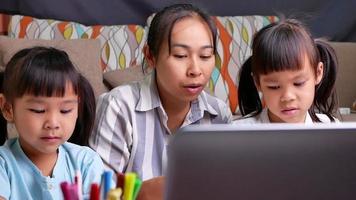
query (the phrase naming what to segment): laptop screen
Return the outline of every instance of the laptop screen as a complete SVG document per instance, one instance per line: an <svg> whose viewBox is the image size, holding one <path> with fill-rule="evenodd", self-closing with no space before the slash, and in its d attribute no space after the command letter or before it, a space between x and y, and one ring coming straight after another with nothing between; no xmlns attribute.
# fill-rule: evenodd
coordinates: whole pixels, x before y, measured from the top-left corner
<svg viewBox="0 0 356 200"><path fill-rule="evenodd" d="M168 147L168 167L166 176L165 199L170 200L202 199L207 200L214 199L227 199L252 200L271 199L275 200L296 199L356 199L356 123L341 123L337 124L328 124L298 125L294 124L218 125L209 125L189 126L180 130L175 136Z"/></svg>

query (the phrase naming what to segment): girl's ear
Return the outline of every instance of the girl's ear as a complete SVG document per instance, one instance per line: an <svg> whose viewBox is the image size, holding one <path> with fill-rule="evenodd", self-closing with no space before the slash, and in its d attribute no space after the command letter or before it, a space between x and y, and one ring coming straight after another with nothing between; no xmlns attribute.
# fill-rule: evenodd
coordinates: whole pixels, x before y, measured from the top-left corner
<svg viewBox="0 0 356 200"><path fill-rule="evenodd" d="M146 44L143 49L145 59L148 65L148 67L154 68L155 66L155 59L150 50L148 45Z"/></svg>
<svg viewBox="0 0 356 200"><path fill-rule="evenodd" d="M4 95L0 93L0 107L2 114L7 121L9 122L13 122L13 110L12 105L7 102L5 97Z"/></svg>
<svg viewBox="0 0 356 200"><path fill-rule="evenodd" d="M323 77L323 69L324 67L322 62L319 62L317 67L316 74L316 80L315 85L319 84L321 81Z"/></svg>
<svg viewBox="0 0 356 200"><path fill-rule="evenodd" d="M254 81L255 86L258 91L261 91L259 82L256 77L257 76L253 76L251 73L251 75Z"/></svg>

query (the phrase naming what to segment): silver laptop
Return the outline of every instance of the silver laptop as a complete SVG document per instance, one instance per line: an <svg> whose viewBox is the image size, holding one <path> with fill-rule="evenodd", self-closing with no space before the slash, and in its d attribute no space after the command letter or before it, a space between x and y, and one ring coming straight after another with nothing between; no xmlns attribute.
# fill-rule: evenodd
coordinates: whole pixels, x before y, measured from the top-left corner
<svg viewBox="0 0 356 200"><path fill-rule="evenodd" d="M356 199L356 123L340 123L336 124L292 125L288 124L240 125L211 125L189 126L176 133L168 148L168 166L167 170L165 192L164 196L166 200L229 200L233 199L244 200L281 200L292 199L315 200L320 199L327 200Z"/></svg>

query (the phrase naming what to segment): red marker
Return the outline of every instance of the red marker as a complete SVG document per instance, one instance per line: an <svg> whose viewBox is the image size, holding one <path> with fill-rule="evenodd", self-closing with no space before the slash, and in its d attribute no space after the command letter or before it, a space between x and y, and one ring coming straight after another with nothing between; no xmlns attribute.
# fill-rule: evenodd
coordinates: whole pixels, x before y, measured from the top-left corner
<svg viewBox="0 0 356 200"><path fill-rule="evenodd" d="M92 185L91 183L90 196L90 200L100 200L100 189L98 184L94 183Z"/></svg>

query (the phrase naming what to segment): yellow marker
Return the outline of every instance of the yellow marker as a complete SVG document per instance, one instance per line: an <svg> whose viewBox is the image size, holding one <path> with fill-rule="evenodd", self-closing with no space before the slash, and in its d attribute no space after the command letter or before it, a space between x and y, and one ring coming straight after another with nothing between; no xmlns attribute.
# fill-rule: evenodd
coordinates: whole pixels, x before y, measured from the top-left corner
<svg viewBox="0 0 356 200"><path fill-rule="evenodd" d="M121 198L122 193L122 189L121 188L117 188L115 189L111 189L109 192L107 196L107 200L120 200Z"/></svg>
<svg viewBox="0 0 356 200"><path fill-rule="evenodd" d="M124 187L124 189L123 200L133 200L133 196L135 183L136 179L136 174L131 172L125 174Z"/></svg>

